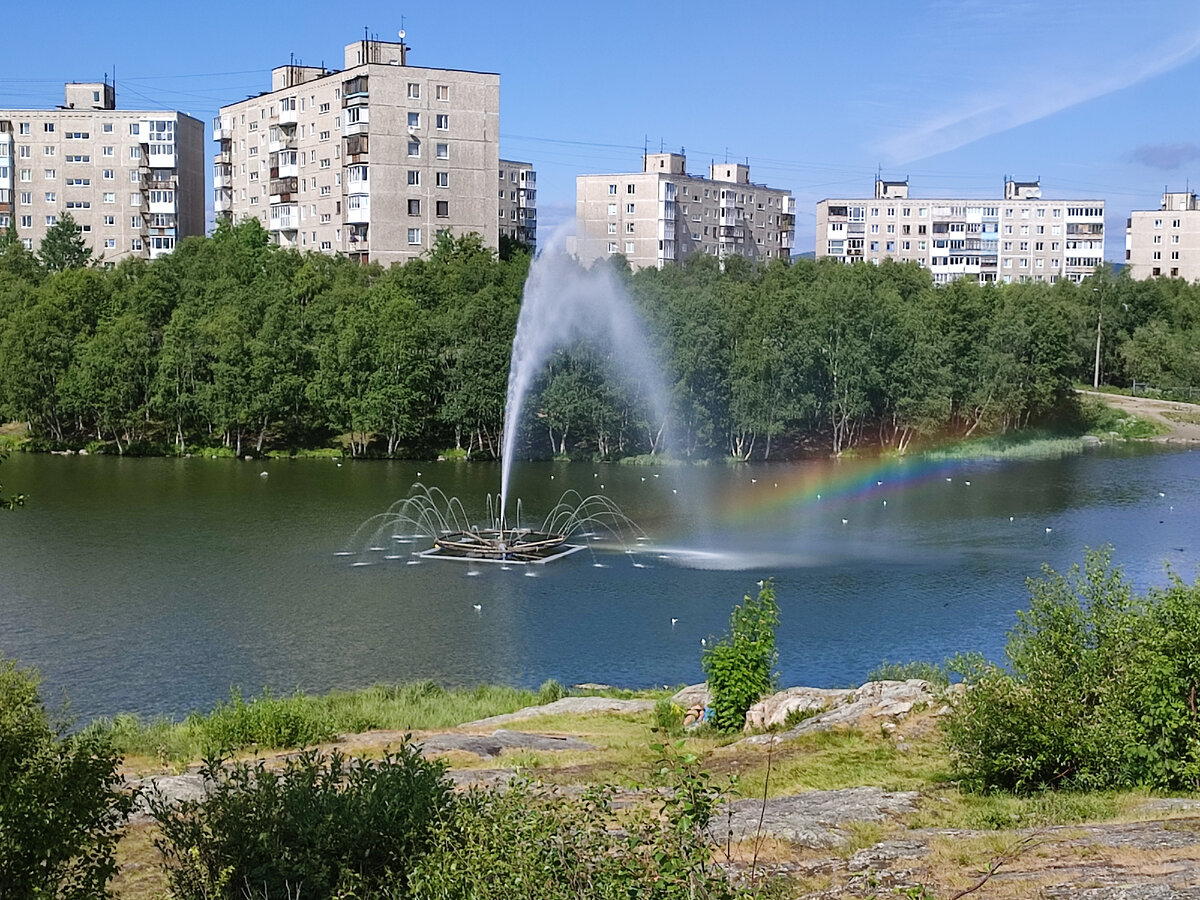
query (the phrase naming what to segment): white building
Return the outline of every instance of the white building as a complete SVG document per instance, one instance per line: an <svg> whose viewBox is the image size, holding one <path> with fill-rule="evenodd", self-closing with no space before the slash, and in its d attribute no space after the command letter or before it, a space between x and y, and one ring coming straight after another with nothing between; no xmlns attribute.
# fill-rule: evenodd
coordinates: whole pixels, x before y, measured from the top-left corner
<svg viewBox="0 0 1200 900"><path fill-rule="evenodd" d="M508 237L526 244L532 251L536 249L537 218L536 213L536 174L531 163L503 160L499 162L498 224L500 237Z"/></svg>
<svg viewBox="0 0 1200 900"><path fill-rule="evenodd" d="M645 154L642 173L577 176L576 253L583 263L622 253L634 269L677 262L696 252L723 258L734 255L757 260L789 259L794 241L795 202L788 191L749 182L749 165L733 163L712 164L708 177L687 174L685 155L672 153Z"/></svg>
<svg viewBox="0 0 1200 900"><path fill-rule="evenodd" d="M1056 282L1060 277L1079 282L1103 262L1105 201L1101 200L1043 199L1039 182L1005 181L1001 199L910 198L907 181L876 180L874 198L826 199L816 205L816 257L834 257L847 262L863 260L878 264L883 258L916 262L929 270L938 284L966 276L984 282Z"/></svg>
<svg viewBox="0 0 1200 900"><path fill-rule="evenodd" d="M1188 281L1200 280L1200 196L1186 192L1164 192L1160 208L1152 211L1133 210L1127 223L1125 260L1130 267L1132 277L1138 279L1161 276L1182 278Z"/></svg>
<svg viewBox="0 0 1200 900"><path fill-rule="evenodd" d="M71 213L94 257L110 263L131 256L151 259L171 251L180 238L204 234L204 201L203 124L178 111L117 110L115 86L105 83L68 83L65 88L65 105L51 110L0 110L0 228L15 226L27 249L36 250L48 229L65 213Z"/></svg>

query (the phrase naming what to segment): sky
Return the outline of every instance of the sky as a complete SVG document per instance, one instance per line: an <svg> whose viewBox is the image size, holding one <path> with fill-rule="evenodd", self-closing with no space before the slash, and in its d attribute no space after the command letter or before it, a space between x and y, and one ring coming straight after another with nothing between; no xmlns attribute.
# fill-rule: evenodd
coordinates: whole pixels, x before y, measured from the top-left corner
<svg viewBox="0 0 1200 900"><path fill-rule="evenodd" d="M217 107L269 89L270 69L294 59L312 65L341 66L343 46L369 33L387 41L406 28L410 64L495 72L501 75L501 157L534 163L538 179L539 231L551 230L574 219L575 175L639 171L643 148L686 151L689 171L704 174L712 161L749 161L752 181L791 190L797 199L796 250L813 250L816 202L826 197L870 197L877 170L887 178L909 178L912 196L998 197L1005 177L1041 181L1044 196L1107 200L1106 258L1123 259L1125 219L1131 209L1157 209L1164 189L1200 189L1200 133L1195 112L1200 80L1200 4L1193 0L905 0L862 0L852 5L799 2L581 3L533 1L507 4L443 0L259 3L73 3L47 0L38 7L39 22L65 24L50 40L8 41L0 60L0 109L61 105L64 81L98 81L115 70L119 108L179 109L204 121L209 138Z"/></svg>

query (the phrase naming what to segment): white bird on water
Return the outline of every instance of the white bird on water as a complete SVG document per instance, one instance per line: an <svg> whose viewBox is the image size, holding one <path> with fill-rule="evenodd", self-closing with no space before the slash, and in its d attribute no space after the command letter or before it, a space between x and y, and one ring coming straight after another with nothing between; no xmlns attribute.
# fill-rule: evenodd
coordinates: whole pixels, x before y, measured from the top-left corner
<svg viewBox="0 0 1200 900"><path fill-rule="evenodd" d="M841 521L843 525L849 524L848 523L848 519L843 517Z"/></svg>
<svg viewBox="0 0 1200 900"><path fill-rule="evenodd" d="M260 477L268 477L268 473L267 471L264 471L260 472Z"/></svg>
<svg viewBox="0 0 1200 900"><path fill-rule="evenodd" d="M673 626L675 626L678 620L675 616L670 619L672 627Z"/></svg>
<svg viewBox="0 0 1200 900"><path fill-rule="evenodd" d="M702 638L701 640L701 644L702 646L706 646L706 639Z"/></svg>
<svg viewBox="0 0 1200 900"><path fill-rule="evenodd" d="M478 612L481 611L482 607L481 604L473 604L473 609Z"/></svg>
<svg viewBox="0 0 1200 900"><path fill-rule="evenodd" d="M752 478L751 481L752 484L756 484L757 483L757 479L756 478Z"/></svg>
<svg viewBox="0 0 1200 900"><path fill-rule="evenodd" d="M1046 527L1045 528L1045 533L1048 534L1052 532L1052 528L1048 526Z"/></svg>

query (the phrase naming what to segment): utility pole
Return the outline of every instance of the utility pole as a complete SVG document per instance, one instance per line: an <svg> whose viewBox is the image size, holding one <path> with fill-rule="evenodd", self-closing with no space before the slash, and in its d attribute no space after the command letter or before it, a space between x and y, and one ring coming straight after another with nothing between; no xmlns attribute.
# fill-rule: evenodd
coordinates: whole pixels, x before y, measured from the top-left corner
<svg viewBox="0 0 1200 900"><path fill-rule="evenodd" d="M1102 308L1102 295L1099 288L1093 288L1094 293L1097 295L1098 307L1097 334L1094 376L1094 389L1098 389L1100 378L1101 346Z"/></svg>

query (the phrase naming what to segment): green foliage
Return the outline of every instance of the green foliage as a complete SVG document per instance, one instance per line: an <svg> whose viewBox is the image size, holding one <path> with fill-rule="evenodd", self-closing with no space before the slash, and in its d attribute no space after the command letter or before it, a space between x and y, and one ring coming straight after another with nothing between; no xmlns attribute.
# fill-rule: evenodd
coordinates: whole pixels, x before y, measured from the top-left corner
<svg viewBox="0 0 1200 900"><path fill-rule="evenodd" d="M884 660L870 671L867 676L869 681L881 681L888 680L903 681L913 679L924 680L936 685L945 686L950 683L950 674L946 665L927 661L916 660L903 663Z"/></svg>
<svg viewBox="0 0 1200 900"><path fill-rule="evenodd" d="M711 695L712 723L717 730L725 732L739 731L743 728L748 708L774 687L776 678L773 670L779 659L775 644L775 629L779 622L779 609L772 582L762 582L757 599L746 595L740 605L734 607L730 618L729 633L706 647L701 660Z"/></svg>
<svg viewBox="0 0 1200 900"><path fill-rule="evenodd" d="M281 768L271 768L261 761L221 765L219 761L207 760L201 772L213 785L208 797L175 805L159 794L150 794L149 807L162 832L155 843L162 853L174 897L180 900L213 900L248 896L321 898L333 896L370 895L394 883L402 888L390 895L405 896L402 887L413 864L428 847L435 825L449 805L451 786L442 763L425 761L417 747L407 742L375 761L349 760L341 754L306 751L285 760Z"/></svg>
<svg viewBox="0 0 1200 900"><path fill-rule="evenodd" d="M87 247L77 224L70 213L63 213L54 224L48 228L39 246L39 255L42 266L49 272L60 272L65 270L81 268L87 265L91 256L91 249Z"/></svg>
<svg viewBox="0 0 1200 900"><path fill-rule="evenodd" d="M1081 418L1086 431L1102 438L1107 438L1114 434L1124 439L1145 439L1166 431L1151 421L1114 408L1099 400L1090 399L1081 403Z"/></svg>
<svg viewBox="0 0 1200 900"><path fill-rule="evenodd" d="M968 786L1023 792L1052 787L1094 789L1142 786L1166 790L1200 790L1200 720L1195 699L1200 688L1200 583L1187 585L1175 577L1169 587L1136 597L1106 550L1089 552L1083 565L1062 576L1047 569L1044 579L1030 582L1031 604L1010 636L1006 650L1009 668L983 667L969 675L970 688L959 700L946 726L948 742Z"/></svg>
<svg viewBox="0 0 1200 900"><path fill-rule="evenodd" d="M541 684L538 690L538 701L539 705L543 705L551 703L569 696L569 691L560 683L554 679L548 679Z"/></svg>
<svg viewBox="0 0 1200 900"><path fill-rule="evenodd" d="M669 698L662 698L655 702L654 713L654 727L663 734L671 736L677 736L683 733L685 710Z"/></svg>
<svg viewBox="0 0 1200 900"><path fill-rule="evenodd" d="M108 896L106 884L116 871L114 851L133 801L117 771L118 758L110 744L99 735L66 735L53 725L39 697L37 675L31 671L18 669L13 661L0 659L0 897L87 900Z"/></svg>
<svg viewBox="0 0 1200 900"><path fill-rule="evenodd" d="M681 743L652 745L661 758L656 773L667 788L657 810L640 808L619 821L612 808L614 787L592 787L579 796L563 796L546 787L526 781L514 781L503 789L475 789L456 797L454 811L440 823L431 851L419 862L408 885L413 896L435 900L522 898L549 900L640 898L655 900L670 898L731 898L755 896L754 890L736 886L713 863L713 847L708 832L718 807L731 793L715 786L692 754L683 753Z"/></svg>

